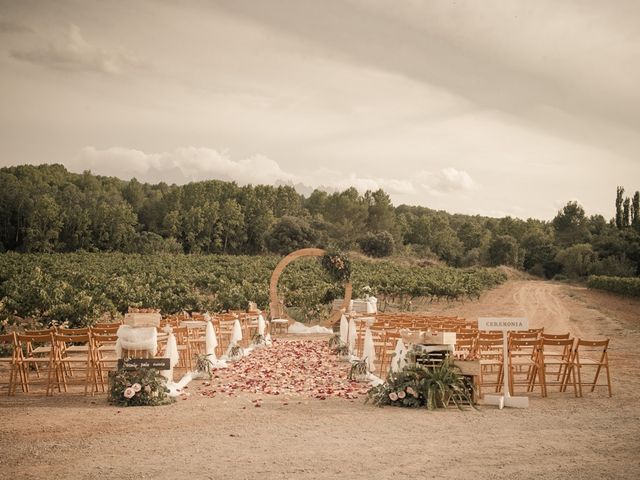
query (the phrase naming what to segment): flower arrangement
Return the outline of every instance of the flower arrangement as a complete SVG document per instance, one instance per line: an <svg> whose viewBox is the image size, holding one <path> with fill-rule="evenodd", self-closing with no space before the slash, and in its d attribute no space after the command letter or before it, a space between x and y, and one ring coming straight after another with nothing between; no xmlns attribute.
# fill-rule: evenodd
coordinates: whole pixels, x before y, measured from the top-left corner
<svg viewBox="0 0 640 480"><path fill-rule="evenodd" d="M322 257L322 266L329 274L333 280L341 282L348 282L351 276L351 263L348 257L344 254L337 252L328 253Z"/></svg>
<svg viewBox="0 0 640 480"><path fill-rule="evenodd" d="M369 370L367 363L367 359L366 357L361 360L353 360L351 363L351 368L347 379L358 382L364 381L368 378Z"/></svg>
<svg viewBox="0 0 640 480"><path fill-rule="evenodd" d="M244 356L244 349L240 346L236 344L234 344L229 348L228 359L228 360L232 362L237 361L243 358Z"/></svg>
<svg viewBox="0 0 640 480"><path fill-rule="evenodd" d="M445 408L452 403L461 410L464 403L476 408L472 400L472 387L466 382L465 378L449 359L445 359L439 366L427 368L416 366L408 366L399 372L390 374L386 382L375 387L370 390L366 401L381 407L387 405L426 409Z"/></svg>
<svg viewBox="0 0 640 480"><path fill-rule="evenodd" d="M267 346L267 341L265 335L260 334L256 332L252 338L252 344L256 347L263 347Z"/></svg>
<svg viewBox="0 0 640 480"><path fill-rule="evenodd" d="M166 380L156 369L147 369L129 370L121 369L109 375L109 402L116 406L154 406L168 404L176 401L167 395L169 391L166 387Z"/></svg>
<svg viewBox="0 0 640 480"><path fill-rule="evenodd" d="M212 375L212 368L213 364L211 359L212 355L210 354L195 354L196 362L195 367L196 369L197 377L199 377L207 379L211 379Z"/></svg>
<svg viewBox="0 0 640 480"><path fill-rule="evenodd" d="M334 350L342 344L342 340L341 339L340 334L333 334L329 339L328 343L330 350L334 351Z"/></svg>
<svg viewBox="0 0 640 480"><path fill-rule="evenodd" d="M367 298L375 294L375 292L370 286L366 285L360 289L361 295L365 298Z"/></svg>
<svg viewBox="0 0 640 480"><path fill-rule="evenodd" d="M332 336L329 340L329 347L332 353L336 354L340 359L346 360L350 358L350 350L348 345L342 341L339 334Z"/></svg>

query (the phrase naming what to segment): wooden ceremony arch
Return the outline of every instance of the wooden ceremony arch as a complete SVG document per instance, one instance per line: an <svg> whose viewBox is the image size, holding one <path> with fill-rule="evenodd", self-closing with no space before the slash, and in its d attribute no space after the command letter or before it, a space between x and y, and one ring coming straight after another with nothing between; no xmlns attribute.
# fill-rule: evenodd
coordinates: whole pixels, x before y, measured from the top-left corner
<svg viewBox="0 0 640 480"><path fill-rule="evenodd" d="M306 248L292 252L280 261L272 274L270 282L270 311L271 319L278 318L284 318L285 312L281 309L277 289L279 278L288 264L297 259L303 257L322 257L328 253L325 250L317 248ZM344 285L345 292L344 297L344 301L341 307L344 311L348 310L352 295L352 284L349 282L345 282ZM337 321L341 315L341 310L337 310L331 314L327 323L331 325Z"/></svg>

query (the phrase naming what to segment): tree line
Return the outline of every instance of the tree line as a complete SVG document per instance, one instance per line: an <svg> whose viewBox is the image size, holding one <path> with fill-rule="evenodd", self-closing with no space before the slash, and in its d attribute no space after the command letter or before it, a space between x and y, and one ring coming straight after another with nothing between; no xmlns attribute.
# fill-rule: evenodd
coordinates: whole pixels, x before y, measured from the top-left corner
<svg viewBox="0 0 640 480"><path fill-rule="evenodd" d="M602 275L633 276L640 274L640 193L624 198L624 188L617 187L614 218L608 220L601 215L588 216L577 202L568 202L550 222L533 219L499 218L453 214L418 206L394 206L384 190L360 192L353 188L331 193L315 189L309 196L300 195L292 186L240 185L218 180L195 182L184 185L153 184L83 173L71 173L61 165L23 165L0 169L0 251L39 252L87 252L241 254L288 253L296 249L311 246L362 252L370 256L409 255L432 263L445 262L452 266L493 266L504 264L550 278L559 275L582 277L592 274Z"/></svg>

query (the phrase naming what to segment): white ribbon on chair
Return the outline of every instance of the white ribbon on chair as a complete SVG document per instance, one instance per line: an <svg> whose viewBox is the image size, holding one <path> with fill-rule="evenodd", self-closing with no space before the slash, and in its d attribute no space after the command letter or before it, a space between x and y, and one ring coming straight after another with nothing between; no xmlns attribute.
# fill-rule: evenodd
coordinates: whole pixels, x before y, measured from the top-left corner
<svg viewBox="0 0 640 480"><path fill-rule="evenodd" d="M347 344L348 340L348 327L349 329L348 322L346 317L343 313L341 316L340 323L340 339L343 344Z"/></svg>
<svg viewBox="0 0 640 480"><path fill-rule="evenodd" d="M259 313L257 324L258 334L264 336L265 332L266 326L264 318L261 313L260 315Z"/></svg>
<svg viewBox="0 0 640 480"><path fill-rule="evenodd" d="M179 360L179 354L176 339L174 334L171 331L168 336L166 348L164 357L169 359L170 370L161 371L161 374L167 379L167 383L173 383L173 368L178 364Z"/></svg>
<svg viewBox="0 0 640 480"><path fill-rule="evenodd" d="M350 354L354 355L356 340L357 333L356 328L356 324L354 318L351 318L348 325L348 343Z"/></svg>
<svg viewBox="0 0 640 480"><path fill-rule="evenodd" d="M236 344L236 345L243 339L242 332L240 321L236 319L234 322L233 326L232 335L231 339L230 344Z"/></svg>
<svg viewBox="0 0 640 480"><path fill-rule="evenodd" d="M391 371L395 373L398 372L404 368L406 364L406 359L407 349L402 339L400 337L396 344L394 354L391 360Z"/></svg>
<svg viewBox="0 0 640 480"><path fill-rule="evenodd" d="M365 333L364 340L363 353L362 358L367 360L366 361L369 372L375 372L375 360L376 358L374 342L372 333L367 326Z"/></svg>
<svg viewBox="0 0 640 480"><path fill-rule="evenodd" d="M210 360L216 360L215 350L218 345L218 342L216 337L215 330L211 321L208 321L206 326L205 337L205 354L209 356L210 354L213 358Z"/></svg>

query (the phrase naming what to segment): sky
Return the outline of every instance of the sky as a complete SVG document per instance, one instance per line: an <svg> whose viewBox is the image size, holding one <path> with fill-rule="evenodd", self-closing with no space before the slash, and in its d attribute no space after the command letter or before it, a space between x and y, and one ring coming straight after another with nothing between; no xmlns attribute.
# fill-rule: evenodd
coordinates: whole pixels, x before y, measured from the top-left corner
<svg viewBox="0 0 640 480"><path fill-rule="evenodd" d="M408 0L190 0L182 1L0 0L0 165L61 163L70 170L151 182L184 183L215 178L245 184L291 184L307 196L315 187L333 191L355 186L361 192L383 188L396 204L420 205L456 213L551 219L566 202L576 200L590 213L613 217L616 186L622 185L630 195L640 186L640 2L633 0L600 1Z"/></svg>

